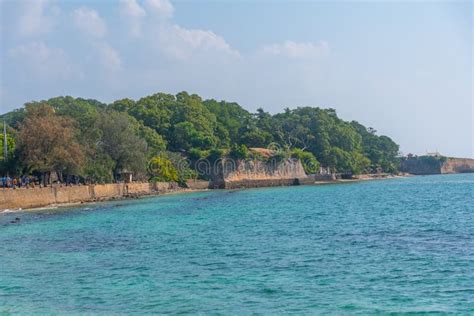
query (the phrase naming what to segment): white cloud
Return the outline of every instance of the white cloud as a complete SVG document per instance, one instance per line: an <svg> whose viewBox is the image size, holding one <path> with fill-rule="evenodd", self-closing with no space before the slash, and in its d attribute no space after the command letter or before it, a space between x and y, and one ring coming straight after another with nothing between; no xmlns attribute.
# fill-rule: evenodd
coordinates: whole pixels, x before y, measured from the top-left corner
<svg viewBox="0 0 474 316"><path fill-rule="evenodd" d="M174 8L170 1L168 0L146 0L145 4L147 8L159 18L168 19L172 17L174 12Z"/></svg>
<svg viewBox="0 0 474 316"><path fill-rule="evenodd" d="M141 28L142 18L146 16L146 11L138 4L136 0L121 0L119 10L120 16L126 24L128 24L130 28L130 33L134 36L141 36Z"/></svg>
<svg viewBox="0 0 474 316"><path fill-rule="evenodd" d="M166 0L145 0L143 8L136 0L122 0L120 4L119 11L122 18L128 25L132 36L143 37L145 42L142 49L146 49L151 46L155 54L157 52L178 60L191 60L192 57L196 58L202 53L217 53L221 57L240 57L239 52L231 47L222 36L215 34L212 30L188 29L179 25L172 23L172 19L174 8L170 1ZM211 54L208 59L217 58L216 54Z"/></svg>
<svg viewBox="0 0 474 316"><path fill-rule="evenodd" d="M217 35L211 31L206 31L198 29L187 29L177 25L172 25L160 29L160 37L162 41L162 48L171 56L178 59L189 59L195 54L201 52L219 52L229 56L236 57L240 56L239 52L234 49L225 41L223 37Z"/></svg>
<svg viewBox="0 0 474 316"><path fill-rule="evenodd" d="M107 28L105 23L96 11L92 9L86 7L82 7L77 9L73 12L73 19L75 24L77 28L87 35L96 38L103 38L107 32Z"/></svg>
<svg viewBox="0 0 474 316"><path fill-rule="evenodd" d="M20 35L25 36L33 36L41 34L48 33L54 26L55 22L54 18L60 14L60 9L55 6L50 6L49 1L47 0L37 0L33 1L22 1L22 5L21 9L22 11L21 15L18 20L18 31Z"/></svg>
<svg viewBox="0 0 474 316"><path fill-rule="evenodd" d="M107 70L112 71L120 70L122 66L122 64L120 56L118 52L106 42L99 42L95 44L95 45L99 58L101 65L105 67Z"/></svg>
<svg viewBox="0 0 474 316"><path fill-rule="evenodd" d="M265 46L261 49L261 53L270 55L283 56L295 59L302 58L306 58L323 57L329 55L330 49L328 43L324 41L321 41L317 43L309 42L302 42L286 41L283 43L279 43Z"/></svg>
<svg viewBox="0 0 474 316"><path fill-rule="evenodd" d="M75 10L72 15L76 26L80 31L87 35L87 41L91 46L99 64L107 71L116 71L122 69L122 63L119 52L118 52L104 39L107 34L107 27L105 22L95 10L86 7L82 7ZM134 15L139 14L136 7L134 9L132 1L128 1L129 6L131 3Z"/></svg>
<svg viewBox="0 0 474 316"><path fill-rule="evenodd" d="M73 74L73 70L66 53L62 49L49 47L43 42L38 42L34 41L27 44L21 45L14 48L9 51L10 57L19 60L19 65L28 67L32 72L30 74L42 77L57 78L68 78Z"/></svg>

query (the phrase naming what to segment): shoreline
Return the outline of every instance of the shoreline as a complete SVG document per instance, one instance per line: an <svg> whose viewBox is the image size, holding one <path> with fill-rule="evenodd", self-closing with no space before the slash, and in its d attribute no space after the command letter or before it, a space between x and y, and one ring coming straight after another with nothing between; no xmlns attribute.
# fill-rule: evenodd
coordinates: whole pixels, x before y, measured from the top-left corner
<svg viewBox="0 0 474 316"><path fill-rule="evenodd" d="M72 202L58 203L54 203L42 206L34 207L17 208L9 209L4 209L0 208L0 216L3 214L17 213L20 212L30 212L53 209L66 208L70 207L87 205L91 205L115 201L130 201L150 197L155 197L171 195L175 195L191 193L208 191L211 189L195 189L184 188L176 190L165 192L160 192L143 194L139 194L117 197L104 198L95 200L89 200Z"/></svg>
<svg viewBox="0 0 474 316"><path fill-rule="evenodd" d="M160 191L150 192L138 192L131 194L127 194L119 196L113 196L93 199L59 203L52 203L35 207L13 208L0 208L0 215L12 213L36 211L61 208L65 208L90 204L114 201L129 200L139 199L149 197L157 197L167 195L174 195L198 192L203 192L213 190L245 190L253 188L251 187L240 187L242 188L226 189L203 189L181 188L174 188L166 191L158 192ZM305 185L313 185L317 186L320 185L343 184L354 183L366 181L381 180L404 178L414 176L405 174L403 175L395 175L377 176L365 175L359 178L353 179L340 179L324 181L316 181L313 183L308 183L296 185L294 186ZM265 186L269 188L273 186ZM23 189L15 189L19 191Z"/></svg>

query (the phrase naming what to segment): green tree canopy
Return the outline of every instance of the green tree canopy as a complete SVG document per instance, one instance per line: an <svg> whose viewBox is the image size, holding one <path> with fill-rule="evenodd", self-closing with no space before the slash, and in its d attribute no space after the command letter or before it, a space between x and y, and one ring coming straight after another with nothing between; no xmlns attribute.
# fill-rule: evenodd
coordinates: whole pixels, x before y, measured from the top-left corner
<svg viewBox="0 0 474 316"><path fill-rule="evenodd" d="M100 143L100 150L111 158L113 162L113 173L116 178L121 171L129 170L138 173L145 171L147 146L146 142L137 135L132 122L127 114L110 110L102 113L97 123L97 126L101 132Z"/></svg>
<svg viewBox="0 0 474 316"><path fill-rule="evenodd" d="M251 113L236 103L211 99L203 101L198 95L180 91L177 95L158 93L135 100L129 99L120 99L108 105L95 100L69 97L56 97L45 101L28 103L24 108L1 115L14 130L11 134L14 139L20 126L26 119L28 108L36 108L45 104L53 110L54 120L67 119L70 124L75 141L82 149L85 160L85 167L81 169L83 176L98 181L107 181L108 175L116 173L121 169L130 169L143 172L146 160L170 152L186 155L193 161L209 156L215 157L219 152L245 156L243 148L266 147L276 144L280 148L288 148L288 155L305 157L312 165L330 167L333 171L358 173L379 171L396 172L399 162L398 145L387 136L378 136L374 129L368 128L355 121L347 122L339 118L335 110L316 107L298 107L294 109L286 108L282 113L272 114L260 108L255 113ZM315 169L305 165L308 173ZM25 163L17 167L27 167ZM36 127L36 123L29 122ZM14 151L13 156L18 157Z"/></svg>

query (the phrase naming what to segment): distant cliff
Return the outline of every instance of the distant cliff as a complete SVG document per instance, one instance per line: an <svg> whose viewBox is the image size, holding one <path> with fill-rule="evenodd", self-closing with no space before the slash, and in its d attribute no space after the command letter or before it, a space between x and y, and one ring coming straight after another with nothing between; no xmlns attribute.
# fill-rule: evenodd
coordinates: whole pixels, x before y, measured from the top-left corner
<svg viewBox="0 0 474 316"><path fill-rule="evenodd" d="M420 156L418 157L410 157L402 160L400 167L400 171L418 175L439 174L462 173L474 173L474 159L464 158L449 158L441 156L433 157L435 156Z"/></svg>
<svg viewBox="0 0 474 316"><path fill-rule="evenodd" d="M474 173L474 159L464 158L448 158L446 162L444 162L441 168L441 173L443 174L454 173Z"/></svg>

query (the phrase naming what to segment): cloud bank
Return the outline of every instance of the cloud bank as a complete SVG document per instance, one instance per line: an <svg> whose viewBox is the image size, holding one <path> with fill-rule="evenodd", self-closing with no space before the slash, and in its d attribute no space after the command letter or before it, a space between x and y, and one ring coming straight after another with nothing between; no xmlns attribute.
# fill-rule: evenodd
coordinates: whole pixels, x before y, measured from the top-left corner
<svg viewBox="0 0 474 316"><path fill-rule="evenodd" d="M34 77L48 78L51 82L65 78L63 90L89 82L97 83L89 89L95 94L97 90L102 89L99 95L108 101L120 97L116 92L120 91L134 95L154 92L161 89L176 90L184 89L210 95L219 95L216 91L224 91L232 96L243 92L243 87L234 84L240 80L249 82L248 90L255 90L258 86L281 84L291 86L298 82L284 74L289 71L302 78L307 78L309 69L317 69L330 54L329 44L325 41L313 42L298 42L290 40L256 47L254 51L243 54L222 36L212 30L186 27L174 22L175 8L169 0L121 0L116 4L115 22L108 21L92 6L79 4L68 11L60 8L53 2L45 0L22 2L19 21L19 35L25 39L9 49L8 60L19 65ZM271 64L270 59L281 59L281 63L288 62L289 70ZM71 41L62 47L63 40L57 41L49 40L56 36L69 37ZM291 63L293 61L305 61L305 68ZM121 25L110 25L119 21ZM78 88L71 88L71 93ZM105 94L104 89L111 92Z"/></svg>

